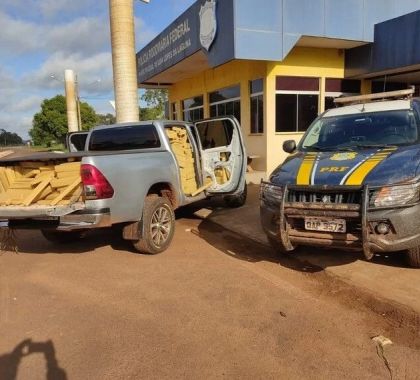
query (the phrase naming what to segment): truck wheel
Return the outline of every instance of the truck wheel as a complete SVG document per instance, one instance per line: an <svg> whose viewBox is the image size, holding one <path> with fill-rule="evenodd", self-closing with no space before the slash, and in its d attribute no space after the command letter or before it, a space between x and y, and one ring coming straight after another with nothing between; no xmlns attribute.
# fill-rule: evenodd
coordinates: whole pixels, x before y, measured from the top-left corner
<svg viewBox="0 0 420 380"><path fill-rule="evenodd" d="M284 254L292 252L296 247L293 247L293 250L288 252L280 239L277 239L269 235L266 235L269 242L272 248L277 252L281 254Z"/></svg>
<svg viewBox="0 0 420 380"><path fill-rule="evenodd" d="M420 268L420 247L417 247L409 249L406 252L406 257L409 265L414 268Z"/></svg>
<svg viewBox="0 0 420 380"><path fill-rule="evenodd" d="M62 244L67 244L75 242L79 240L83 236L83 232L79 231L68 231L70 232L51 230L41 230L42 235L49 241L53 243Z"/></svg>
<svg viewBox="0 0 420 380"><path fill-rule="evenodd" d="M246 183L244 189L240 194L227 196L224 197L224 201L228 207L233 208L237 208L242 206L246 203L247 195L247 185Z"/></svg>
<svg viewBox="0 0 420 380"><path fill-rule="evenodd" d="M167 198L155 196L148 196L145 201L143 212L142 223L138 224L143 227L141 233L142 238L133 242L135 249L141 253L148 254L157 254L162 252L168 248L172 240L175 229L175 217L173 209L170 202Z"/></svg>

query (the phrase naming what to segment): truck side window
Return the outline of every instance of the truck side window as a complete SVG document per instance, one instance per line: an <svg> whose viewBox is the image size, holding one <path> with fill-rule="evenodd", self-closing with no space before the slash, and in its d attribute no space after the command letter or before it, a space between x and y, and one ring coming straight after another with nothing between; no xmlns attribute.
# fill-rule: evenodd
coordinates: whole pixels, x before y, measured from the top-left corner
<svg viewBox="0 0 420 380"><path fill-rule="evenodd" d="M218 147L229 146L231 143L233 132L233 127L232 123L228 120L213 120L197 124L197 128L200 138L203 149L209 149Z"/></svg>
<svg viewBox="0 0 420 380"><path fill-rule="evenodd" d="M69 141L72 146L73 150L74 151L83 151L85 150L85 146L88 134L87 133L83 134L78 133L71 135L70 134Z"/></svg>
<svg viewBox="0 0 420 380"><path fill-rule="evenodd" d="M132 126L127 126L98 129L92 132L89 144L89 151L110 151L127 150L142 149L159 148L161 145L157 131L154 125L136 125Z"/></svg>

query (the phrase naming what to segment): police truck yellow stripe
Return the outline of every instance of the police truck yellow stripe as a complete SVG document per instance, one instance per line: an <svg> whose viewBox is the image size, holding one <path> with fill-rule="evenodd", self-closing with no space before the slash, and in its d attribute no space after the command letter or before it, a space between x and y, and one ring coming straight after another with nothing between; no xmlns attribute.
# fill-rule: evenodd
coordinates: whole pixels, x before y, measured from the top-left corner
<svg viewBox="0 0 420 380"><path fill-rule="evenodd" d="M311 174L314 167L315 162L317 155L317 153L309 153L307 154L306 154L301 165L300 166L297 177L297 185L310 185L311 179Z"/></svg>
<svg viewBox="0 0 420 380"><path fill-rule="evenodd" d="M398 148L387 148L378 152L372 156L368 159L355 170L350 175L345 182L345 185L353 186L357 186L362 184L364 180L371 171L391 154Z"/></svg>

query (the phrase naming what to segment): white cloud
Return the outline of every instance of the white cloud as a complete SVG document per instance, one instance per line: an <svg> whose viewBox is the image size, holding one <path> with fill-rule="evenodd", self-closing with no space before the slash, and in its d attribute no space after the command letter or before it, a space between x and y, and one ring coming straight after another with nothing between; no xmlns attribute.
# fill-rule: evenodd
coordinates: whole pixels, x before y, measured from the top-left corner
<svg viewBox="0 0 420 380"><path fill-rule="evenodd" d="M32 53L48 53L60 51L65 52L78 52L87 55L106 50L110 48L110 40L109 27L108 23L105 19L97 17L82 17L69 22L55 25L47 24L36 24L30 21L17 20L8 15L0 11L0 25L2 25L2 31L0 34L0 50L8 52L9 57Z"/></svg>
<svg viewBox="0 0 420 380"><path fill-rule="evenodd" d="M97 112L112 112L109 102L113 97L112 60L110 50L110 36L107 0L0 0L0 51L4 52L0 58L0 127L19 134L24 138L28 138L28 132L31 127L34 113L39 111L42 100L64 92L64 85L61 81L65 69L72 69L77 73L81 99L95 106ZM135 21L136 49L138 50L156 36L158 31L144 22L142 18L136 16ZM177 15L194 0L168 0L168 4L162 4L170 14ZM55 75L58 80L52 80L51 74Z"/></svg>
<svg viewBox="0 0 420 380"><path fill-rule="evenodd" d="M61 52L50 55L45 61L40 68L27 74L21 79L25 86L33 88L63 88L64 84L59 82L63 77L64 69L73 69L78 77L78 81L81 92L95 93L100 92L109 92L113 90L112 77L112 60L110 52L104 52L86 57L79 53L75 53L68 55ZM58 81L51 78L52 73Z"/></svg>

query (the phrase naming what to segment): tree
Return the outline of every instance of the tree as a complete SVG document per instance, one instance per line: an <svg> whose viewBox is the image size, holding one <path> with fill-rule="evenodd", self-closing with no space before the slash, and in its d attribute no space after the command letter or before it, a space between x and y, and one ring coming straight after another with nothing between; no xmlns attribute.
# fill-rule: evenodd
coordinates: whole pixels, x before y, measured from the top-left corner
<svg viewBox="0 0 420 380"><path fill-rule="evenodd" d="M0 128L0 146L9 146L22 145L23 141L21 137L15 133L9 132L5 130Z"/></svg>
<svg viewBox="0 0 420 380"><path fill-rule="evenodd" d="M98 114L97 116L98 118L97 125L108 125L115 124L116 122L116 117L112 114L108 113L104 115L102 114Z"/></svg>
<svg viewBox="0 0 420 380"><path fill-rule="evenodd" d="M165 89L148 89L140 98L147 104L147 108L140 108L140 120L160 119L164 118L165 114L165 106L168 101L168 91Z"/></svg>
<svg viewBox="0 0 420 380"><path fill-rule="evenodd" d="M29 133L35 145L43 145L50 146L55 143L64 143L66 134L68 133L68 129L65 97L61 95L58 95L50 99L46 99L42 102L40 112L35 114L32 122L33 126ZM80 102L80 109L82 125L83 130L88 130L97 124L98 117L93 108L88 104L84 102Z"/></svg>
<svg viewBox="0 0 420 380"><path fill-rule="evenodd" d="M160 110L156 108L141 108L140 106L139 110L140 114L140 120L142 121L151 120L155 120L162 119L163 117Z"/></svg>

